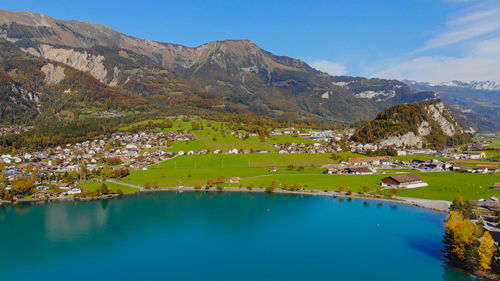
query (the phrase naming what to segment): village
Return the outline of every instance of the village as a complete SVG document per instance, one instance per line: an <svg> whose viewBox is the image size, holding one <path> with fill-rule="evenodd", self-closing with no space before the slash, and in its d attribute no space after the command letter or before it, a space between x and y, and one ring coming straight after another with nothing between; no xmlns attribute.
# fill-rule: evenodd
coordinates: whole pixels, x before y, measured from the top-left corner
<svg viewBox="0 0 500 281"><path fill-rule="evenodd" d="M440 150L382 146L378 144L360 143L349 140L352 129L334 130L297 130L290 128L270 131L267 138L278 136L293 136L296 142L275 142L267 149L250 147L246 148L231 148L227 150L218 149L176 150L171 149L175 143L186 143L185 147L190 148L189 142L198 140L197 136L190 130L173 130L168 132L154 131L142 131L136 132L120 131L107 136L100 136L93 140L34 151L20 150L16 153L0 155L0 164L4 181L4 190L9 191L21 182L25 185L31 185L31 191L19 194L13 199L19 199L25 196L36 198L46 198L56 195L52 192L55 186L58 196L73 196L86 191L78 182L93 181L103 181L107 179L118 179L128 175L130 170L146 170L152 165L183 155L226 154L230 155L260 153L284 155L293 154L318 154L331 155L333 164L321 165L327 175L365 175L386 174L383 170L387 170L410 169L416 173L431 172L496 173L498 166L490 164L479 164L473 167L457 163L456 160L474 159L479 160L488 158L484 151L465 151L460 147L449 148ZM381 188L414 188L428 185L418 176L406 173L399 175L394 175L382 180L379 184ZM244 142L248 137L259 137L256 133L234 131L229 134ZM399 156L412 157L411 161L398 159ZM270 173L277 168L271 166ZM378 154L390 154L381 156Z"/></svg>

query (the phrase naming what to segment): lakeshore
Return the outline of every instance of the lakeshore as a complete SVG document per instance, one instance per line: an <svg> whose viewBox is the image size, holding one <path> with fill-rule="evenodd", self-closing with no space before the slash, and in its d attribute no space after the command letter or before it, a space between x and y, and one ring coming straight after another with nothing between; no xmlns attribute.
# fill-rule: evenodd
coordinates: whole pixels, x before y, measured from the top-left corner
<svg viewBox="0 0 500 281"><path fill-rule="evenodd" d="M151 189L146 189L140 186L135 186L115 181L109 181L116 184L121 184L134 187L139 189L138 191L121 195L114 194L88 198L77 198L69 196L58 198L49 199L37 198L22 200L15 202L0 200L0 204L48 202L57 201L78 201L103 200L140 193L169 192L233 192L256 193L264 193L287 194L335 197L354 199L360 199L380 201L399 203L416 206L439 212L448 212L451 202L443 200L420 199L416 198L398 197L387 197L371 195L367 194L349 195L344 192L324 190L298 190L294 191L275 188L272 192L267 192L265 188L251 188L251 189L243 187L226 187L222 190L218 190L216 187L198 189L194 187L172 187Z"/></svg>

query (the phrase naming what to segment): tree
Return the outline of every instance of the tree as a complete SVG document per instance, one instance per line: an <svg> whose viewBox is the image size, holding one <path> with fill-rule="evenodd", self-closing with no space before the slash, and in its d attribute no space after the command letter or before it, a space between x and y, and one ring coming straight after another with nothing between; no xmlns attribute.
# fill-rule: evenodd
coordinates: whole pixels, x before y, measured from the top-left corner
<svg viewBox="0 0 500 281"><path fill-rule="evenodd" d="M464 202L463 197L459 194L457 194L454 199L450 207L450 211L456 211L460 212L462 211L463 203Z"/></svg>
<svg viewBox="0 0 500 281"><path fill-rule="evenodd" d="M218 176L220 177L217 177L217 183L224 183L226 181L226 177L222 176Z"/></svg>
<svg viewBox="0 0 500 281"><path fill-rule="evenodd" d="M198 190L202 188L202 183L201 182L197 182L197 184L196 182L194 186L196 190Z"/></svg>
<svg viewBox="0 0 500 281"><path fill-rule="evenodd" d="M81 165L80 163L79 171L79 175L80 181L86 181L87 179L88 170L86 165L82 163Z"/></svg>
<svg viewBox="0 0 500 281"><path fill-rule="evenodd" d="M472 210L472 207L469 201L464 201L463 197L459 194L457 194L450 207L450 210L460 212L463 216L465 218L470 218L468 219L474 218L474 214Z"/></svg>
<svg viewBox="0 0 500 281"><path fill-rule="evenodd" d="M395 196L398 192L398 190L394 188L390 190L391 195Z"/></svg>
<svg viewBox="0 0 500 281"><path fill-rule="evenodd" d="M342 192L346 189L345 188L341 186L337 189L341 192Z"/></svg>
<svg viewBox="0 0 500 281"><path fill-rule="evenodd" d="M366 186L363 187L363 192L367 193L368 192L370 191L370 187Z"/></svg>
<svg viewBox="0 0 500 281"><path fill-rule="evenodd" d="M102 183L101 187L99 191L99 193L103 194L107 194L109 193L109 189L106 184L107 183Z"/></svg>
<svg viewBox="0 0 500 281"><path fill-rule="evenodd" d="M492 258L497 250L496 244L491 235L488 231L486 231L481 238L479 247L478 252L480 263L480 269L484 271L487 271L491 269Z"/></svg>
<svg viewBox="0 0 500 281"><path fill-rule="evenodd" d="M480 260L478 252L479 243L478 238L482 235L481 230L478 226L471 222L469 218L464 218L460 212L456 211L450 211L450 215L445 222L445 232L444 239L445 249L443 250L450 263L470 271L476 270L480 264Z"/></svg>

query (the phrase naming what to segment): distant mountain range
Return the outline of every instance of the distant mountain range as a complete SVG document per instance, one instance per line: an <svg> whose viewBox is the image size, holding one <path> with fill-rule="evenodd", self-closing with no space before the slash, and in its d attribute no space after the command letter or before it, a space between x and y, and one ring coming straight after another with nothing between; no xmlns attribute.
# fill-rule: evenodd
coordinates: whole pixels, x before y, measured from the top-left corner
<svg viewBox="0 0 500 281"><path fill-rule="evenodd" d="M419 84L426 85L430 87L449 87L462 88L474 90L495 91L500 91L500 83L493 81L478 81L464 82L456 80L451 81L447 82L438 83L420 82L412 81L408 80L404 82L411 84Z"/></svg>
<svg viewBox="0 0 500 281"><path fill-rule="evenodd" d="M444 83L430 83L410 81L405 81L413 91L429 91L436 92L449 106L451 110L457 117L465 127L470 128L480 133L495 132L500 132L500 86L498 83L489 81L479 82L465 82L455 81Z"/></svg>
<svg viewBox="0 0 500 281"><path fill-rule="evenodd" d="M432 92L426 91L414 92L404 83L396 80L370 79L355 77L334 77L312 68L301 60L275 55L262 49L249 40L229 40L212 42L196 47L138 39L124 34L105 26L89 22L65 21L30 12L11 12L0 10L0 73L5 81L28 93L34 93L37 99L26 99L25 95L11 94L12 87L0 87L0 107L19 105L23 108L10 110L17 114L26 108L41 118L46 114L70 118L83 112L107 110L128 111L157 111L173 110L177 112L202 110L266 116L284 119L309 120L320 122L350 123L374 118L378 112L392 105L430 100L438 97ZM19 115L11 117L8 122L25 122L36 118Z"/></svg>

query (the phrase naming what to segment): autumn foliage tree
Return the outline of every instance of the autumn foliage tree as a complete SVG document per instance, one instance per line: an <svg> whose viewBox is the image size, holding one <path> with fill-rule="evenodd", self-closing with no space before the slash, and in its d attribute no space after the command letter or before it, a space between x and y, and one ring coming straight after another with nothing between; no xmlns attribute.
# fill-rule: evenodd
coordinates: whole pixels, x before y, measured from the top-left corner
<svg viewBox="0 0 500 281"><path fill-rule="evenodd" d="M480 239L480 243L478 251L480 265L480 269L484 271L487 271L491 269L492 259L497 251L497 248L495 242L492 237L490 233L486 231Z"/></svg>
<svg viewBox="0 0 500 281"><path fill-rule="evenodd" d="M445 222L445 234L442 238L446 248L443 251L450 264L472 272L477 271L490 271L495 260L495 254L498 250L494 240L489 232L483 232L482 227L473 223L469 218L465 217L461 211L455 210L451 210L449 215ZM458 203L464 203L457 197L454 203L456 208Z"/></svg>

